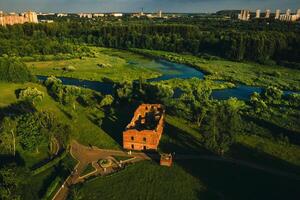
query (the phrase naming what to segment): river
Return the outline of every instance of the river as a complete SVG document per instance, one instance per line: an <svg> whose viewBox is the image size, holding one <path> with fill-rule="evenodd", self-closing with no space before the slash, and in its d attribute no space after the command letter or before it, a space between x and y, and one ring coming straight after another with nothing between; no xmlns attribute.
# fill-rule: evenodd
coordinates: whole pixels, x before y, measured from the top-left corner
<svg viewBox="0 0 300 200"><path fill-rule="evenodd" d="M205 75L200 71L193 68L187 65L175 63L163 60L149 60L149 62L147 65L143 64L144 67L160 72L163 75L157 78L149 79L146 81L153 82L167 80L176 78L185 79L194 78L204 79ZM261 93L262 88L238 84L235 88L224 89L218 90L213 90L212 94L212 98L220 100L224 100L233 97L237 98L241 100L249 100L250 96L255 92ZM112 94L113 88L113 83L107 83L95 81L80 80L78 79L62 77L58 77L62 82L63 84L68 85L73 85L91 89L102 93L103 94ZM47 79L47 76L37 76L39 80L43 81ZM139 63L134 61L129 61L128 64L135 65L139 65ZM290 94L290 91L285 91L285 94Z"/></svg>

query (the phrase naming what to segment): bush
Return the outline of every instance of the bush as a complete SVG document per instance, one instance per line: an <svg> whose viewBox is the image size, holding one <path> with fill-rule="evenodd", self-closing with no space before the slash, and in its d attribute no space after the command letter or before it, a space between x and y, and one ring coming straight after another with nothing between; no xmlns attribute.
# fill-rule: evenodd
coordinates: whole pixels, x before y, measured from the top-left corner
<svg viewBox="0 0 300 200"><path fill-rule="evenodd" d="M68 152L66 151L64 151L64 152L57 157L56 157L52 160L47 163L41 167L38 168L32 171L32 174L35 175L39 174L56 165L57 164L63 159L67 156Z"/></svg>
<svg viewBox="0 0 300 200"><path fill-rule="evenodd" d="M44 93L40 91L36 88L27 87L27 88L20 91L19 95L19 99L31 102L34 104L35 104L42 101L44 97Z"/></svg>
<svg viewBox="0 0 300 200"><path fill-rule="evenodd" d="M60 177L56 177L51 183L46 192L43 198L41 199L45 200L49 199L55 190L61 182L62 181Z"/></svg>

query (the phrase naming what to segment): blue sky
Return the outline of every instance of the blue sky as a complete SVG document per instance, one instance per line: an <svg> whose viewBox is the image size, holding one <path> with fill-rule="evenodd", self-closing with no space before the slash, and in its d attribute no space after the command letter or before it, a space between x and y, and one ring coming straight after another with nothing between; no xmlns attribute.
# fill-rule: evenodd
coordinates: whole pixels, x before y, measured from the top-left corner
<svg viewBox="0 0 300 200"><path fill-rule="evenodd" d="M0 10L7 11L20 11L31 10L45 12L111 12L115 11L126 12L135 12L144 8L145 11L152 12L160 9L166 12L213 12L224 9L235 9L248 8L254 10L258 8L262 10L268 8L272 9L279 8L282 10L289 8L293 10L293 11L300 7L300 0L0 0Z"/></svg>

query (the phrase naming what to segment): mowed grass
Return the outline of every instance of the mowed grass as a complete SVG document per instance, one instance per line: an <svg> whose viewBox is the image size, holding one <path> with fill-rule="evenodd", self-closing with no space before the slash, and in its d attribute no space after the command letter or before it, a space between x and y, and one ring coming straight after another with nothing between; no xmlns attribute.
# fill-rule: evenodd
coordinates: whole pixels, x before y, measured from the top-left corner
<svg viewBox="0 0 300 200"><path fill-rule="evenodd" d="M90 47L94 52L95 57L86 57L74 59L67 60L28 62L27 65L30 69L35 75L41 75L48 76L52 75L60 77L68 77L80 79L85 80L102 81L106 79L112 80L116 82L120 82L125 80L136 80L141 77L145 79L158 77L161 74L156 71L152 70L145 67L148 63L151 63L151 61L145 58L135 54L129 52L123 51L119 51L110 49L96 48ZM74 71L63 70L63 68L67 68L69 66L75 67ZM105 67L98 66L101 64L105 65ZM135 63L130 62L134 61Z"/></svg>
<svg viewBox="0 0 300 200"><path fill-rule="evenodd" d="M136 199L154 200L155 199L168 199L172 200L179 199L200 199L197 197L203 196L203 199L217 199L214 195L210 194L200 181L183 170L180 166L176 165L171 168L159 166L156 162L145 161L144 162L138 163L128 167L125 170L111 176L105 177L100 177L85 183L79 191L83 198L81 199L99 199L99 198L108 200L117 199L129 200Z"/></svg>
<svg viewBox="0 0 300 200"><path fill-rule="evenodd" d="M175 62L187 64L191 65L207 73L206 79L222 80L246 84L246 85L255 86L265 87L270 86L275 86L287 90L300 90L300 70L292 69L280 66L271 66L254 63L242 62L238 62L221 59L206 59L190 55L178 54L170 52L139 49L138 49L133 50L146 55L162 58Z"/></svg>
<svg viewBox="0 0 300 200"><path fill-rule="evenodd" d="M289 172L294 174L298 174L300 177L300 150L299 146L291 144L287 145L280 144L276 141L266 138L261 137L254 135L236 135L236 142L231 149L230 153L231 157L242 160L244 160L261 165L270 167L274 169L278 169L282 171Z"/></svg>
<svg viewBox="0 0 300 200"><path fill-rule="evenodd" d="M135 164L120 172L111 176L96 178L83 184L79 189L80 196L84 199L104 199L108 200L121 199L127 200L136 199L146 199L150 200L159 199L173 200L214 199L234 199L238 200L243 199L296 199L300 193L298 189L299 181L290 179L245 167L222 162L206 160L177 160L171 168L160 166L156 163L147 161Z"/></svg>
<svg viewBox="0 0 300 200"><path fill-rule="evenodd" d="M236 137L238 142L253 148L259 149L266 153L267 153L275 157L279 158L288 162L292 164L297 165L300 167L300 148L297 146L292 144L286 145L281 145L271 140L266 138L262 138L258 136L252 135L254 136L244 135L239 135Z"/></svg>

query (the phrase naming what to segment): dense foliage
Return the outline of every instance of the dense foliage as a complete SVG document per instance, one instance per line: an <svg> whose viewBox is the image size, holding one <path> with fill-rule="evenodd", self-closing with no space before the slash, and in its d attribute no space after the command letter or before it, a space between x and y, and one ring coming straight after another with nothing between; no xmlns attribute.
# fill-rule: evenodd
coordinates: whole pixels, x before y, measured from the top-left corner
<svg viewBox="0 0 300 200"><path fill-rule="evenodd" d="M210 21L212 28L203 27L203 24L195 23L186 24L182 22L167 24L154 23L154 24L145 23L101 24L86 22L63 22L51 24L34 24L18 25L0 29L0 54L17 55L23 56L27 55L42 54L73 53L71 52L82 50L73 44L85 43L100 46L119 48L142 48L171 51L182 53L186 52L194 54L208 53L236 60L251 60L263 63L269 63L273 60L289 65L296 66L292 63L299 63L300 51L298 47L300 43L299 33L296 28L294 29L283 24L272 24L272 26L283 26L284 28L278 30L268 29L252 29L252 24L246 24L238 30L233 30L234 25L226 26L214 25L222 21L215 21ZM218 28L213 29L214 26Z"/></svg>
<svg viewBox="0 0 300 200"><path fill-rule="evenodd" d="M24 63L17 59L13 58L3 57L5 58L0 58L0 81L9 82L23 82L30 81L34 80L34 78L31 74L27 67Z"/></svg>

